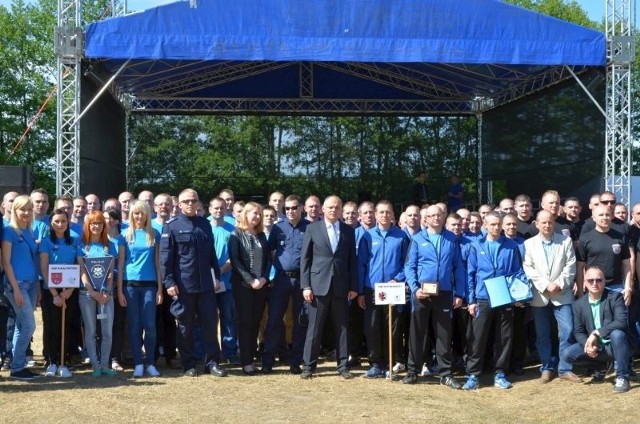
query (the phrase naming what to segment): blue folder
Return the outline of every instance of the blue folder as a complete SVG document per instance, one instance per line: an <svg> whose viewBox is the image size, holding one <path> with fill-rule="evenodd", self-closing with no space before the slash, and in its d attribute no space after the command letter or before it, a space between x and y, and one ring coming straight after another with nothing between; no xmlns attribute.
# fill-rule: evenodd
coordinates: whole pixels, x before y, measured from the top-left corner
<svg viewBox="0 0 640 424"><path fill-rule="evenodd" d="M490 306L493 308L518 302L527 302L533 299L531 288L531 284L525 276L517 274L495 277L484 281L488 293Z"/></svg>

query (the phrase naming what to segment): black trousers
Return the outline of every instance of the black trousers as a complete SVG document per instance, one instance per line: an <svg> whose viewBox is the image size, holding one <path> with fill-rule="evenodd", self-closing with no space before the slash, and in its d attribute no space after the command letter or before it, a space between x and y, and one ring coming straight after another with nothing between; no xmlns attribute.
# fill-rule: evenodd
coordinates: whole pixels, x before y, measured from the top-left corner
<svg viewBox="0 0 640 424"><path fill-rule="evenodd" d="M389 305L375 305L375 292L373 289L365 288L364 332L367 341L368 357L370 364L385 369L389 363L388 341L389 337L388 323L389 319ZM404 363L402 336L402 322L398 320L397 307L392 307L392 337L393 361Z"/></svg>
<svg viewBox="0 0 640 424"><path fill-rule="evenodd" d="M62 327L62 308L57 306L53 302L53 297L48 289L41 290L42 296L41 305L43 324L43 353L46 365L64 365L61 359ZM75 306L70 305L72 298L66 300L67 309L65 312L65 356L69 357L69 333L70 323L68 311Z"/></svg>
<svg viewBox="0 0 640 424"><path fill-rule="evenodd" d="M331 288L328 295L324 296L315 296L309 307L309 324L307 330L303 355L303 361L305 370L314 370L317 365L317 361L319 354L322 334L327 317L330 315L332 320L335 335L337 367L339 371L347 369L348 353L348 302L346 296L333 296Z"/></svg>
<svg viewBox="0 0 640 424"><path fill-rule="evenodd" d="M125 338L126 314L127 308L121 306L117 297L114 292L114 318L112 332L112 343L110 356L111 360L116 360L120 362L124 361L123 353Z"/></svg>
<svg viewBox="0 0 640 424"><path fill-rule="evenodd" d="M156 331L157 337L155 357L156 359L160 356L159 347L163 345L165 360L174 360L176 357L176 330L177 330L175 317L171 314L170 309L171 304L173 301L172 297L167 294L165 289L163 296L163 300L162 304L157 306L156 313Z"/></svg>
<svg viewBox="0 0 640 424"><path fill-rule="evenodd" d="M512 351L510 363L511 369L520 368L524 367L524 362L528 341L528 326L532 323L530 307L531 306L527 305L522 307L514 307L514 313L512 345Z"/></svg>
<svg viewBox="0 0 640 424"><path fill-rule="evenodd" d="M365 344L364 323L364 311L354 299L349 305L349 315L348 346L349 355L354 358L359 358L363 353L363 348Z"/></svg>
<svg viewBox="0 0 640 424"><path fill-rule="evenodd" d="M475 317L471 319L468 346L467 374L477 376L481 374L489 334L491 329L494 328L493 363L493 367L496 372L505 372L509 369L512 346L513 320L513 307L509 306L492 309L487 300L478 300L477 305L478 311Z"/></svg>
<svg viewBox="0 0 640 424"><path fill-rule="evenodd" d="M467 337L469 325L469 315L467 307L455 309L453 315L453 331L452 346L453 354L458 357L465 357L467 352Z"/></svg>
<svg viewBox="0 0 640 424"><path fill-rule="evenodd" d="M181 362L185 371L195 367L199 359L195 352L194 325L198 322L202 331L202 344L205 356L205 365L212 361L219 362L220 356L220 348L218 340L218 332L216 302L215 294L213 290L208 292L194 293L187 293L182 290L178 296L184 307L184 314L178 321L179 336L178 341Z"/></svg>
<svg viewBox="0 0 640 424"><path fill-rule="evenodd" d="M233 290L236 312L237 332L240 361L242 366L251 365L254 361L254 356L257 350L257 342L259 326L264 312L267 299L269 292L269 288L265 286L258 290L238 284L235 284Z"/></svg>
<svg viewBox="0 0 640 424"><path fill-rule="evenodd" d="M413 309L411 316L409 347L409 354L407 366L407 372L417 374L425 361L425 347L431 334L435 335L435 350L438 363L439 376L451 375L452 355L451 343L452 339L452 330L453 298L451 292L440 292L439 296L433 296L420 300L413 297Z"/></svg>

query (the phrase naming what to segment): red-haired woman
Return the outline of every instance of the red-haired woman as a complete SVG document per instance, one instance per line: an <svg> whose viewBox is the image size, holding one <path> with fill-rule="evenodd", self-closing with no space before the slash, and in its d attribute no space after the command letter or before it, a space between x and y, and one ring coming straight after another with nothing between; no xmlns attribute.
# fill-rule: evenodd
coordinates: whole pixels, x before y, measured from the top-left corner
<svg viewBox="0 0 640 424"><path fill-rule="evenodd" d="M81 265L81 278L82 282L79 299L79 305L82 315L84 326L84 338L87 351L93 370L92 376L97 377L103 375L112 376L117 373L110 368L110 354L112 339L112 331L114 315L114 309L112 293L113 285L113 273L109 269L104 284L95 287L83 265L85 257L96 257L113 256L116 262L119 254L112 246L109 241L103 213L99 211L91 211L85 218L81 243L78 252L78 261ZM96 344L96 330L98 314L101 314L101 340L99 353Z"/></svg>

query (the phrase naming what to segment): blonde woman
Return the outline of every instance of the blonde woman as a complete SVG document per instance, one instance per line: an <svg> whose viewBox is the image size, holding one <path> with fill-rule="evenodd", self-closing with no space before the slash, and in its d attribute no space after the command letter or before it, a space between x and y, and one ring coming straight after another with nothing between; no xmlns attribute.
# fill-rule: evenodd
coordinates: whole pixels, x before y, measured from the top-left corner
<svg viewBox="0 0 640 424"><path fill-rule="evenodd" d="M145 371L149 376L156 377L160 375L154 364L155 360L154 356L156 340L156 305L162 305L163 289L159 269L159 249L160 235L151 225L151 215L149 207L146 202L138 200L130 207L129 218L129 227L122 233L126 241L124 257L120 257L118 280L118 297L122 306L127 308L128 334L135 366L133 377L137 378L142 377ZM143 362L141 340L144 344L145 358Z"/></svg>
<svg viewBox="0 0 640 424"><path fill-rule="evenodd" d="M236 229L231 233L228 244L232 271L231 280L236 309L237 327L240 359L244 374L252 376L258 372L254 362L254 355L256 351L259 324L264 310L268 293L269 281L269 272L271 268L271 257L263 227L262 207L254 202L249 202L243 208L237 219Z"/></svg>
<svg viewBox="0 0 640 424"><path fill-rule="evenodd" d="M5 293L15 312L15 328L13 339L12 360L10 366L11 378L19 380L31 380L39 376L26 368L26 351L35 329L35 309L39 288L38 284L39 260L37 253L37 247L32 230L33 214L33 205L28 195L22 195L15 198L12 205L9 225L4 228L2 240L2 263L8 284L5 284Z"/></svg>

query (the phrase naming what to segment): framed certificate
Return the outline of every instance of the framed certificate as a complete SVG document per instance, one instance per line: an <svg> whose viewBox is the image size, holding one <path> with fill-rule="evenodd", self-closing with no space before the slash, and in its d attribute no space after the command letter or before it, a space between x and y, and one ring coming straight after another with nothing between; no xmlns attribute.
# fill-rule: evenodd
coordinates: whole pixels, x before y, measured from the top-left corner
<svg viewBox="0 0 640 424"><path fill-rule="evenodd" d="M421 282L421 286L422 290L430 296L437 296L439 293L439 282L437 281L423 281L425 282Z"/></svg>

